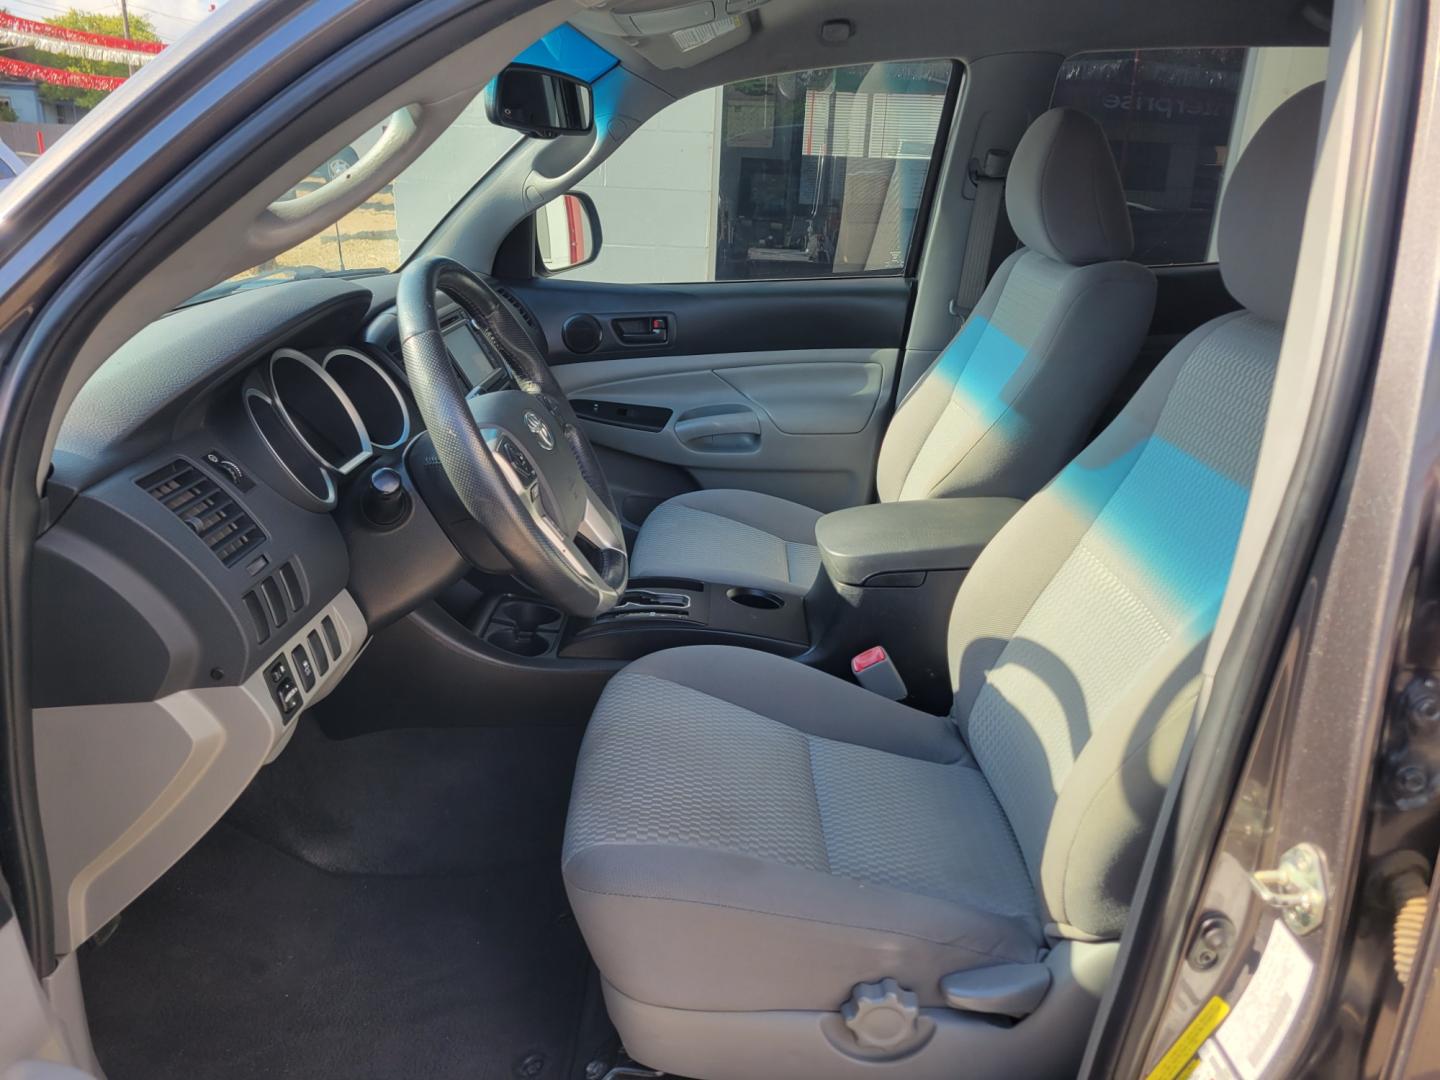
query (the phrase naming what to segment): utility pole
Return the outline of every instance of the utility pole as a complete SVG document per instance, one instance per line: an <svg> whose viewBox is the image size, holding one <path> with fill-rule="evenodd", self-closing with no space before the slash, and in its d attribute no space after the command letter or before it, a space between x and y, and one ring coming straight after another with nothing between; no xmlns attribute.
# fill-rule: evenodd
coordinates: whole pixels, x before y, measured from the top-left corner
<svg viewBox="0 0 1440 1080"><path fill-rule="evenodd" d="M119 0L123 27L123 36L127 42L131 40L131 31L130 20L128 10L128 0ZM128 62L127 66L131 75L135 73L136 68L133 62Z"/></svg>

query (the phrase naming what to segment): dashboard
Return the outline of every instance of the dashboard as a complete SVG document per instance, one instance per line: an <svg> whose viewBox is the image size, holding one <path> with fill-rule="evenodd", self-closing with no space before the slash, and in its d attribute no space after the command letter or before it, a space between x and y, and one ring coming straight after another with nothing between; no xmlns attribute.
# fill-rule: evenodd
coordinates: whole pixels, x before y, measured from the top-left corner
<svg viewBox="0 0 1440 1080"><path fill-rule="evenodd" d="M119 348L82 388L59 431L32 570L32 686L42 813L56 895L57 945L76 946L122 909L212 825L265 763L284 748L302 711L328 694L354 663L375 630L463 573L464 563L423 500L413 499L405 517L379 526L364 517L369 475L383 466L406 471L408 454L429 444L405 380L385 278L372 290L340 279L308 279L248 290L172 312ZM461 376L481 391L507 380L457 306L441 305L442 332ZM106 793L95 805L75 806L74 792Z"/></svg>
<svg viewBox="0 0 1440 1080"><path fill-rule="evenodd" d="M349 535L355 508L344 506L346 487L378 466L397 466L422 427L404 379L393 311L377 307L370 291L346 280L319 279L275 285L180 309L147 328L115 353L81 390L59 433L46 500L51 523L37 547L36 581L41 593L69 597L65 609L42 609L36 627L36 704L47 706L157 699L183 689L241 681L270 660L277 638L345 590L351 576ZM442 330L458 370L472 386L489 387L504 377L458 308L448 305ZM81 673L70 660L79 649L94 659ZM104 574L88 554L98 547L108 554ZM166 593L168 610L159 618L153 593ZM90 616L80 623L72 618L76 605Z"/></svg>

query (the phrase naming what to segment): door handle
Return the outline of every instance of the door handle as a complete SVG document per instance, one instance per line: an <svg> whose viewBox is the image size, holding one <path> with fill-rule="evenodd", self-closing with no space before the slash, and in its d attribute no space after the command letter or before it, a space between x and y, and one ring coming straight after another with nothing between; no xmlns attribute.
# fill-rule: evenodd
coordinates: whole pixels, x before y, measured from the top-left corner
<svg viewBox="0 0 1440 1080"><path fill-rule="evenodd" d="M658 346L670 344L670 317L665 314L651 314L651 315L617 317L611 319L612 328L618 340L623 344L629 346Z"/></svg>

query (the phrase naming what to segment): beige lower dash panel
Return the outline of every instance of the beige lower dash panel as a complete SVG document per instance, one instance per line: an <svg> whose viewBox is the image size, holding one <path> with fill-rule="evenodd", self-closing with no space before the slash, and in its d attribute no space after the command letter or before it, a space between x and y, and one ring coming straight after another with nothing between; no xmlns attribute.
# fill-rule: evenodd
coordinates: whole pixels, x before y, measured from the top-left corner
<svg viewBox="0 0 1440 1080"><path fill-rule="evenodd" d="M267 761L284 748L300 719L283 722L266 684L265 667L283 651L279 645L255 673L240 685L181 691L156 701L37 709L34 719L37 776L42 822L55 906L57 953L73 951L120 912L173 865L220 819ZM328 616L333 619L342 642L342 655L305 695L306 708L329 692L351 666L369 636L363 616L350 594L343 592L283 645L286 655Z"/></svg>

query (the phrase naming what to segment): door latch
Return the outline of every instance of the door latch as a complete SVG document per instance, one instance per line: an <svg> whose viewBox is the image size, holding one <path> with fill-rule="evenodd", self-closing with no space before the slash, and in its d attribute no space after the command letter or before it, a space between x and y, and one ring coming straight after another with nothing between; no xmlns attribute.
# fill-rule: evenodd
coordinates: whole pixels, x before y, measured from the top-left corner
<svg viewBox="0 0 1440 1080"><path fill-rule="evenodd" d="M1293 847L1283 854L1277 869L1257 870L1250 877L1251 886L1267 905L1279 909L1287 926L1298 935L1306 935L1323 923L1328 899L1324 855L1318 847L1308 841Z"/></svg>
<svg viewBox="0 0 1440 1080"><path fill-rule="evenodd" d="M612 328L618 340L623 344L629 346L648 346L667 345L670 341L670 317L665 314L651 314L653 315L617 317L612 319Z"/></svg>

